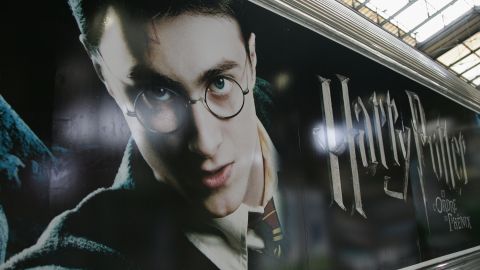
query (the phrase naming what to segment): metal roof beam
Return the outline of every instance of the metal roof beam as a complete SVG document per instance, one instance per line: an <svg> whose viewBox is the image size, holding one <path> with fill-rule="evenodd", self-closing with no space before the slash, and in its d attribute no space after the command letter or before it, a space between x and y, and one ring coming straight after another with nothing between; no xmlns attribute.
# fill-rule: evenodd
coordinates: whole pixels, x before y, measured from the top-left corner
<svg viewBox="0 0 480 270"><path fill-rule="evenodd" d="M357 10L357 11L361 8L365 6L371 1L369 0L365 0L365 1L356 7L353 8Z"/></svg>
<svg viewBox="0 0 480 270"><path fill-rule="evenodd" d="M404 36L410 35L416 30L422 26L429 21L430 21L430 19L436 16L452 5L459 0L453 0L451 1L443 7L434 13L433 15L429 16L419 24L400 37L401 38L406 37Z"/></svg>

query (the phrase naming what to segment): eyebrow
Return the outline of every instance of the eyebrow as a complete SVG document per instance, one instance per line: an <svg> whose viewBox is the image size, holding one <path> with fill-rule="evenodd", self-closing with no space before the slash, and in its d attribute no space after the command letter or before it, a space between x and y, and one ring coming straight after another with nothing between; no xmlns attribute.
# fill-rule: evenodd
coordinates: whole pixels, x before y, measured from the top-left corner
<svg viewBox="0 0 480 270"><path fill-rule="evenodd" d="M131 68L131 73L130 71L129 77L137 84L143 85L148 84L156 84L170 88L175 89L183 89L183 85L179 82L163 74L157 72L153 70L149 67L142 64L138 64Z"/></svg>
<svg viewBox="0 0 480 270"><path fill-rule="evenodd" d="M141 85L154 83L157 84L174 89L182 89L184 88L183 84L165 75L153 70L149 67L143 64L137 64L131 68L131 72L129 73L129 77L137 84ZM195 80L196 84L200 85L207 82L220 75L239 66L239 64L235 61L230 60L226 60L217 64L211 68L205 71Z"/></svg>
<svg viewBox="0 0 480 270"><path fill-rule="evenodd" d="M196 84L200 84L211 81L214 78L222 74L239 66L240 65L236 62L231 60L224 60L211 68L205 71L196 79Z"/></svg>

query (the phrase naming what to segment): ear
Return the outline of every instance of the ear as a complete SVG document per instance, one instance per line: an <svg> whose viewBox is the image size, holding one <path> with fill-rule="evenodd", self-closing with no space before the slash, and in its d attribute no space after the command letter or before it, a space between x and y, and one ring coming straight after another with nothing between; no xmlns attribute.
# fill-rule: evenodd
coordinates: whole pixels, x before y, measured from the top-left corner
<svg viewBox="0 0 480 270"><path fill-rule="evenodd" d="M103 64L102 66L103 61L100 58L99 52L89 43L85 34L80 34L79 39L88 55L91 60L96 73L99 79L104 83L108 90L108 87L105 82L105 80L103 74Z"/></svg>
<svg viewBox="0 0 480 270"><path fill-rule="evenodd" d="M248 41L249 55L250 61L252 65L252 68L255 69L256 67L257 62L257 58L255 48L255 39L256 37L254 33L251 33Z"/></svg>
<svg viewBox="0 0 480 270"><path fill-rule="evenodd" d="M251 33L248 41L249 55L252 71L252 85L254 86L256 82L256 71L257 57L255 47L255 39L256 37L254 33Z"/></svg>

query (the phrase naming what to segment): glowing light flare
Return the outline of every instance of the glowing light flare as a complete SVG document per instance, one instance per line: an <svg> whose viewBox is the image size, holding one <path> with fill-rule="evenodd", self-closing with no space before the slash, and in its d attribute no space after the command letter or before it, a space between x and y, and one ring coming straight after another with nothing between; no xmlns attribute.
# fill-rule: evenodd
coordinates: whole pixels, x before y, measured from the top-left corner
<svg viewBox="0 0 480 270"><path fill-rule="evenodd" d="M347 144L346 143L346 135L344 129L338 128L329 128L322 124L320 124L312 129L312 133L315 144L315 148L322 153L326 153L328 152L333 154L338 155L342 154L346 149Z"/></svg>
<svg viewBox="0 0 480 270"><path fill-rule="evenodd" d="M278 75L274 77L273 81L275 88L276 89L281 92L282 92L288 89L288 88L291 84L292 80L291 74L285 71L284 72L280 72Z"/></svg>

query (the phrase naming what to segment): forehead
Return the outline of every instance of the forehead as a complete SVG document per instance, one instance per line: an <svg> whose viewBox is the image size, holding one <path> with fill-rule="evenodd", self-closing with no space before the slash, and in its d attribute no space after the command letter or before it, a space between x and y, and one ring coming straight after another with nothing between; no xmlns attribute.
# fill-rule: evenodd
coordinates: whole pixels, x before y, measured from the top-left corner
<svg viewBox="0 0 480 270"><path fill-rule="evenodd" d="M195 73L201 72L207 68L223 61L240 61L245 59L245 49L237 23L232 19L227 17L192 15L187 14L176 17L163 19L155 22L149 27L148 31L151 41L149 44L149 60L153 60L152 65L155 69L162 70L173 68L178 71L183 70Z"/></svg>
<svg viewBox="0 0 480 270"><path fill-rule="evenodd" d="M223 61L232 61L243 63L246 56L245 46L238 23L232 18L225 16L185 13L174 17L155 18L142 23L136 23L128 21L120 17L114 12L108 11L105 30L100 43L100 48L108 62L112 62L117 70L127 76L134 65L145 65L154 71L180 81L187 80Z"/></svg>

